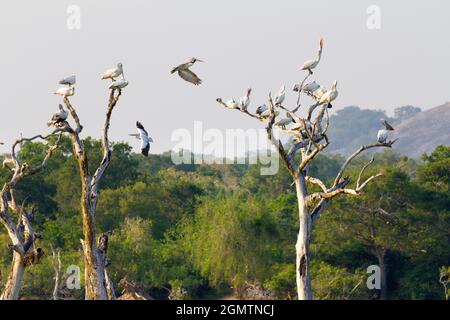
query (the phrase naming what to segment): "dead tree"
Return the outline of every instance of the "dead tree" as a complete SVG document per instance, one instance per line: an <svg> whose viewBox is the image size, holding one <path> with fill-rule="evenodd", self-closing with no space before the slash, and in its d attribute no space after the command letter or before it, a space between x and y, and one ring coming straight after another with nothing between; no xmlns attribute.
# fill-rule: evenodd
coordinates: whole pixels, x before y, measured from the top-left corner
<svg viewBox="0 0 450 320"><path fill-rule="evenodd" d="M61 293L60 295L62 279L61 274L61 266L60 251L59 249L56 253L52 247L52 262L55 273L54 281L55 279L55 281L53 293L53 300L60 300L60 299Z"/></svg>
<svg viewBox="0 0 450 320"><path fill-rule="evenodd" d="M67 120L56 124L57 128L68 133L71 139L72 147L74 156L77 160L81 182L81 209L83 229L83 236L82 245L84 253L85 271L85 298L88 300L102 300L115 299L113 284L110 279L108 271L106 267L111 262L107 257L107 245L109 234L105 232L96 242L95 223L95 214L99 193L99 185L104 174L109 165L111 158L111 147L108 135L112 113L121 95L121 89L113 87L110 91L105 120L102 132L102 147L103 157L93 176L88 166L88 156L84 145L80 137L83 127L76 111L67 97L63 97L63 101L68 110L71 117L75 123L74 129Z"/></svg>
<svg viewBox="0 0 450 320"><path fill-rule="evenodd" d="M311 163L317 155L326 149L330 142L327 135L327 131L329 126L328 103L319 104L320 97L303 90L306 80L311 76L311 72L304 79L301 84L295 86L293 91L298 91L298 96L295 108L289 109L279 103L274 102L269 92L267 111L251 113L245 107L241 107L235 103L224 103L220 97L217 102L229 109L239 110L243 113L264 123L269 141L274 145L291 176L295 187L298 202L299 228L296 246L296 277L298 296L299 300L312 300L312 295L310 273L310 255L309 250L312 230L315 223L329 203L333 198L341 194L352 195L359 195L369 182L382 174L373 175L362 181L362 176L370 163L364 166L361 171L354 187L350 187L350 180L343 175L351 162L360 154L369 149L382 147L391 148L395 140L384 143L375 143L362 146L357 150L345 161L330 187L318 178L310 176L309 168ZM301 106L300 99L302 92L313 98L314 102L308 109L306 117L302 118L297 113ZM289 149L274 135L275 128L280 133L290 136L291 145ZM286 126L286 122L277 120L282 112L286 112L286 116L291 118L292 123ZM311 193L308 189L308 183L317 186L322 191Z"/></svg>
<svg viewBox="0 0 450 320"><path fill-rule="evenodd" d="M58 146L60 136L54 145L50 146L41 164L35 167L31 167L25 162L21 162L16 154L16 147L26 141L32 141L38 139L46 140L60 130L56 130L54 133L47 136L38 135L31 138L23 138L15 142L12 147L11 158L4 161L4 166L12 170L13 174L11 179L4 184L0 194L0 221L7 230L11 243L9 246L13 253L13 257L10 271L3 291L0 296L0 300L17 300L19 296L21 286L24 274L26 268L39 263L44 254L44 250L37 246L36 240L42 236L34 232L31 222L34 214L33 209L27 210L25 204L25 200L19 205L17 201L16 190L17 185L25 178L36 174L40 172L46 167L53 152ZM17 214L17 222L13 221L12 213Z"/></svg>

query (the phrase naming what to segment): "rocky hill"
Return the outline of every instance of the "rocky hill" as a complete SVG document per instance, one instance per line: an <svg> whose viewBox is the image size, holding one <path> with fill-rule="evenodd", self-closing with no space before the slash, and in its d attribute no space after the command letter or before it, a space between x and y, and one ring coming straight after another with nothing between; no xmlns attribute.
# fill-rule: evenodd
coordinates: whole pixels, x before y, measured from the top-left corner
<svg viewBox="0 0 450 320"><path fill-rule="evenodd" d="M395 126L396 130L393 136L395 138L399 138L395 145L395 149L398 153L406 155L410 157L418 158L424 153L429 153L437 146L441 144L446 145L450 145L450 102L443 105L421 112L410 118L401 122Z"/></svg>

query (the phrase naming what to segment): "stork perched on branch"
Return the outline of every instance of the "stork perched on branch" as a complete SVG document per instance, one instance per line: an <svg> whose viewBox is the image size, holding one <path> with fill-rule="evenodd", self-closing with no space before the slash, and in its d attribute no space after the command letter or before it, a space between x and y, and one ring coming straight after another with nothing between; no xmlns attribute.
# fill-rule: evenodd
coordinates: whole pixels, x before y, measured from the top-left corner
<svg viewBox="0 0 450 320"><path fill-rule="evenodd" d="M312 70L317 67L321 59L321 58L323 47L324 40L321 36L319 44L319 48L316 59L309 60L305 62L304 63L301 67L301 70L308 70L310 74L313 74Z"/></svg>
<svg viewBox="0 0 450 320"><path fill-rule="evenodd" d="M57 125L58 124L66 120L68 116L68 111L64 109L62 105L60 103L59 105L59 111L52 116L52 119L47 122L47 126Z"/></svg>
<svg viewBox="0 0 450 320"><path fill-rule="evenodd" d="M122 79L124 79L124 76L123 67L122 63L118 63L116 68L111 68L105 71L101 78L103 80L108 79L112 79L110 80L115 81L117 77L122 76Z"/></svg>
<svg viewBox="0 0 450 320"><path fill-rule="evenodd" d="M383 125L385 128L378 131L377 136L377 141L380 143L386 143L389 133L389 131L394 131L395 129L384 119L380 119L380 121Z"/></svg>

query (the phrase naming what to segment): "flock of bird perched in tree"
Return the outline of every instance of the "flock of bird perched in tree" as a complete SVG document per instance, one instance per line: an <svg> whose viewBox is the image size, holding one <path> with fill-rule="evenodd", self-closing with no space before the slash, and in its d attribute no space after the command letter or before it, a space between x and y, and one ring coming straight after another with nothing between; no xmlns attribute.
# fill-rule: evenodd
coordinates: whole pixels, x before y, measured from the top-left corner
<svg viewBox="0 0 450 320"><path fill-rule="evenodd" d="M337 82L335 80L330 90L314 81L303 84L296 84L293 88L294 92L302 92L311 97L316 102L310 107L309 114L317 107L324 104L328 108L332 108L332 102L338 97ZM118 63L116 67L106 70L101 79L109 79L112 81L108 88L112 90L120 90L126 87L129 83L125 80L122 62ZM200 85L203 81L194 73L189 69L197 62L205 62L194 57L187 62L179 65L171 70L171 74L177 73L184 80L195 85ZM220 98L215 100L230 109L237 109L246 112L250 102L250 97L252 89L248 88L244 96L240 98L238 103L233 98L225 102ZM72 75L59 81L60 87L53 93L66 98L75 94L76 75ZM150 144L153 140L141 123L137 120L136 125L138 134L128 134L141 140L141 153L147 157L150 149ZM321 36L316 58L306 61L300 68L300 70L309 72L309 76L313 74L313 70L319 65L322 55L324 40ZM69 114L60 103L59 110L47 123L48 126L57 126L67 120ZM278 119L275 125L283 129L292 124L295 128L296 119L293 116L300 106L299 104L295 109L286 112L286 118ZM389 132L395 129L384 119L380 119L385 129L380 129L377 134L377 141L380 143L386 143ZM271 112L265 103L257 107L255 114L261 119L269 117ZM285 87L283 84L274 99L275 106L281 106L285 98ZM274 111L276 117L280 115L279 111ZM0 145L5 144L0 141Z"/></svg>

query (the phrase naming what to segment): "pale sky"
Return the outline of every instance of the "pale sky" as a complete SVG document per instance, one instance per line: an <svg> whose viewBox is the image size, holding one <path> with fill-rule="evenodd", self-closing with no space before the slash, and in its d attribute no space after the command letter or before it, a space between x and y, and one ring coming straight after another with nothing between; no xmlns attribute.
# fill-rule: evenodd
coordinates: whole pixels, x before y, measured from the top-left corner
<svg viewBox="0 0 450 320"><path fill-rule="evenodd" d="M251 109L265 102L269 91L276 92L281 84L286 84L289 94L286 101L296 103L290 88L305 76L298 68L304 61L315 57L320 35L325 38L323 58L313 77L328 88L335 79L339 81L339 95L334 110L350 105L392 111L395 107L410 104L427 109L444 103L450 97L449 60L450 0L413 1L409 0L318 0L312 1L290 0L228 0L224 1L202 0L153 1L145 0L91 0L1 1L0 8L1 71L0 84L0 140L8 143L0 148L0 152L8 152L12 141L22 134L26 136L49 131L45 123L56 110L61 99L53 94L61 77L77 74L76 95L71 99L85 127L84 135L100 136L107 100L109 82L100 80L101 73L121 61L129 83L112 118L111 140L125 140L137 148L139 143L126 135L135 131L135 120L141 120L155 141L150 152L158 153L168 150L176 143L170 141L173 130L181 128L193 130L195 120L203 120L203 128L260 128L261 124L235 111L226 110L214 101L218 97L238 99L248 86L253 88ZM192 68L205 82L197 88L169 73L171 68L194 57L207 61ZM381 30L369 30L366 25L368 5L378 5L381 10ZM81 29L69 30L66 25L69 5L77 5L81 10Z"/></svg>

